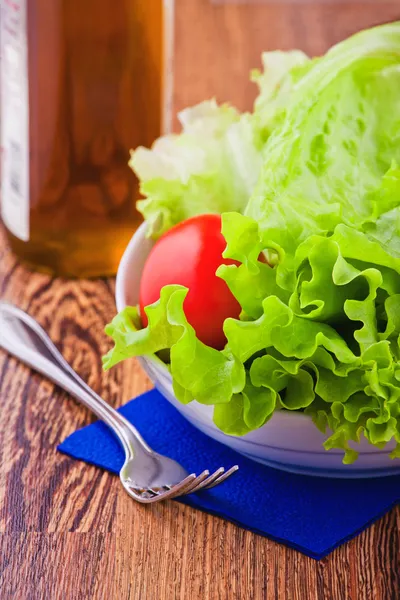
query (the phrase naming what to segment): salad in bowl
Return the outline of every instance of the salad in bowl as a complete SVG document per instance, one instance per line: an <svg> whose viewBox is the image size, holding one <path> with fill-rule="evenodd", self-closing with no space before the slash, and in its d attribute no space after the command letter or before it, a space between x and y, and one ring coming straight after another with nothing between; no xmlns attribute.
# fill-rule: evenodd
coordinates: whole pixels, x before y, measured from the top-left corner
<svg viewBox="0 0 400 600"><path fill-rule="evenodd" d="M181 113L182 133L159 138L151 149L139 148L132 153L131 166L139 177L144 198L137 203L145 222L132 239L123 259L117 281L117 304L120 312L106 328L115 345L103 360L106 369L129 357L138 356L156 385L192 422L217 439L265 463L302 472L322 471L326 474L390 474L400 470L400 21L359 33L330 49L325 56L310 59L300 51L264 53L263 70L252 75L260 90L252 113L239 114L233 107L208 101Z"/></svg>

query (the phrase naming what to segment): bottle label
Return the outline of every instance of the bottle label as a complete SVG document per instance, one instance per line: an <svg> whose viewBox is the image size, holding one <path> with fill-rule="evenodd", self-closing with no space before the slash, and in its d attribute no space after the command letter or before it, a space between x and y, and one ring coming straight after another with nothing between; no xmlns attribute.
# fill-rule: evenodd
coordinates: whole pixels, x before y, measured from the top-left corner
<svg viewBox="0 0 400 600"><path fill-rule="evenodd" d="M23 241L29 241L29 118L27 32L27 0L3 0L2 5L0 38L2 45L1 76L1 107L2 111L1 144L2 149L1 164L2 187L1 210L2 219L10 232Z"/></svg>

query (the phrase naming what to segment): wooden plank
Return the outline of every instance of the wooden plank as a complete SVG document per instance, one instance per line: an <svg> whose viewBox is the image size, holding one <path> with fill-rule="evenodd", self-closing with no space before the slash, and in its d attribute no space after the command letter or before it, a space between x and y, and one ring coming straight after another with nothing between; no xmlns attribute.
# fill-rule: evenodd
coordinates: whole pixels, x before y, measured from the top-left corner
<svg viewBox="0 0 400 600"><path fill-rule="evenodd" d="M116 567L115 534L95 532L89 533L58 533L49 534L37 533L0 534L0 587L2 600L83 600L89 599L107 600L119 598L115 573Z"/></svg>
<svg viewBox="0 0 400 600"><path fill-rule="evenodd" d="M386 22L400 19L400 5L397 1L381 0L373 2L332 1L323 3L316 0L306 0L295 3L263 0L226 1L215 5L209 0L176 0L175 95L174 100L177 111L215 95L219 102L230 102L242 110L250 110L257 92L256 86L250 82L249 74L252 69L261 67L260 58L262 51L279 49L284 50L299 48L311 56L321 55L333 44L362 29Z"/></svg>

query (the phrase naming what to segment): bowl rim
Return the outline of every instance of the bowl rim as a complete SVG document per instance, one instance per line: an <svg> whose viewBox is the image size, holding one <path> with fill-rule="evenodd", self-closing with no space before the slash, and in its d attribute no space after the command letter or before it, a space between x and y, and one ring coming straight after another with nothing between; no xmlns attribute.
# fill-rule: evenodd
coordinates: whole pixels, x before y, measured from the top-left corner
<svg viewBox="0 0 400 600"><path fill-rule="evenodd" d="M147 227L146 222L143 222L133 234L123 254L118 266L116 277L115 293L116 305L118 312L122 311L126 307L128 306L124 292L124 282L131 260L131 256L135 248L140 246L140 242L146 237Z"/></svg>
<svg viewBox="0 0 400 600"><path fill-rule="evenodd" d="M147 223L143 221L133 234L124 252L119 264L116 275L115 296L117 311L120 312L129 305L126 299L125 292L125 278L130 266L133 261L134 253L137 251L141 251L144 239L150 239L146 237L147 229ZM155 357L151 355L144 355L138 358L151 363L153 367L162 372L164 376L166 376L172 380L171 374L167 366Z"/></svg>

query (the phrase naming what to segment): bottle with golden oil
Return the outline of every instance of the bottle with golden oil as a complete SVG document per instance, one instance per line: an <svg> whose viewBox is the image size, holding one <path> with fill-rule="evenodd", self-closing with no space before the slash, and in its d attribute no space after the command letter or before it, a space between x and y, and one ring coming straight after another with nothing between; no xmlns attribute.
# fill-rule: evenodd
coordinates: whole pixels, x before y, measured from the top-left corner
<svg viewBox="0 0 400 600"><path fill-rule="evenodd" d="M114 275L123 251L141 219L134 206L138 195L137 181L128 165L130 149L140 145L149 146L162 131L162 115L165 98L163 93L168 31L164 25L172 20L165 13L172 10L170 0L2 0L1 29L2 198L1 213L13 251L29 266L54 275L85 277Z"/></svg>

